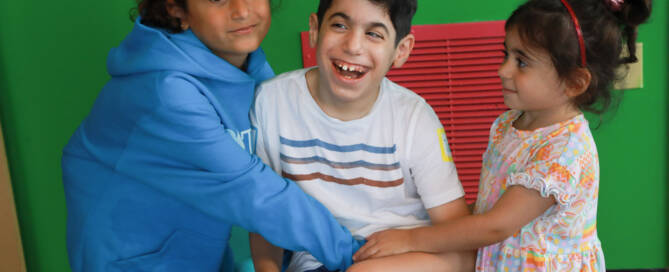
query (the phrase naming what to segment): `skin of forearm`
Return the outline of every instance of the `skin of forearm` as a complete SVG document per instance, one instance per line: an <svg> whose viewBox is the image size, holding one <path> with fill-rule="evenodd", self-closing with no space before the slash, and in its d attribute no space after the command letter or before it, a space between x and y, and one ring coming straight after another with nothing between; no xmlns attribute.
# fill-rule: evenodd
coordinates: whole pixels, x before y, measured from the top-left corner
<svg viewBox="0 0 669 272"><path fill-rule="evenodd" d="M479 214L459 218L453 221L414 229L411 232L411 246L414 251L419 251L432 253L436 253L454 251L471 250L503 241L506 238L513 234L512 230L508 230L484 214Z"/></svg>
<svg viewBox="0 0 669 272"><path fill-rule="evenodd" d="M281 270L279 266L274 263L265 261L264 260L260 260L258 261L254 261L254 267L255 271L260 272L280 272Z"/></svg>
<svg viewBox="0 0 669 272"><path fill-rule="evenodd" d="M249 236L252 257L254 265L255 271L262 272L277 272L281 271L281 265L283 253L282 249L273 245L265 240L261 235L254 233L250 233Z"/></svg>
<svg viewBox="0 0 669 272"><path fill-rule="evenodd" d="M543 197L538 191L515 185L509 187L493 208L484 213L462 217L449 222L439 223L431 226L414 229L410 234L410 247L415 246L414 250L435 253L479 248L500 242L512 235L534 219L539 216L556 203L554 197Z"/></svg>

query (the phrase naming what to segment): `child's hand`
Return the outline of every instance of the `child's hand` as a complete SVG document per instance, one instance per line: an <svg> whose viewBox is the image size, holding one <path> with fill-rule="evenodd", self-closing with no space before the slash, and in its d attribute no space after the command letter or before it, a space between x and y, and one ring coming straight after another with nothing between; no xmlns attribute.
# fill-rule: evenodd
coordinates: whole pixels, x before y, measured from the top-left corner
<svg viewBox="0 0 669 272"><path fill-rule="evenodd" d="M375 233L367 237L367 241L356 253L353 257L353 260L357 262L372 258L376 258L381 257L400 254L412 251L412 239L411 230L391 229Z"/></svg>

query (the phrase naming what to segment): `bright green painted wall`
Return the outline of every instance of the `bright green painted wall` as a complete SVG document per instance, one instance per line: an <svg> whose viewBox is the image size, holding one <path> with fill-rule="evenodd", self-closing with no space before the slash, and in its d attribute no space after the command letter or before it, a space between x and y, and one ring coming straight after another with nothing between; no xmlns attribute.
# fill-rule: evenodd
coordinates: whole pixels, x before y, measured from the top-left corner
<svg viewBox="0 0 669 272"><path fill-rule="evenodd" d="M106 55L111 46L117 44L129 30L131 26L127 15L132 2L128 0L100 1L23 1L5 0L0 2L0 116L5 134L9 162L27 264L29 271L69 271L65 245L65 223L66 215L64 195L61 181L60 160L61 151L70 135L89 110L99 90L108 78L105 67Z"/></svg>
<svg viewBox="0 0 669 272"><path fill-rule="evenodd" d="M68 271L65 243L65 208L59 161L62 148L78 124L88 112L99 90L108 78L105 69L105 58L109 49L118 44L131 28L127 12L133 5L133 0L95 1L72 0L56 2L0 1L0 115L5 135L26 257L29 271ZM643 89L626 91L622 105L613 119L594 131L600 155L601 167L601 184L598 228L609 268L667 267L667 171L669 98L666 93L669 86L668 26L669 8L665 0L656 0L653 19L640 30L640 39L644 44L644 63L645 85ZM315 0L283 0L282 5L275 11L272 28L264 44L270 62L278 73L301 67L298 31L306 30L308 14L316 8ZM505 19L519 1L480 0L476 1L419 0L419 9L414 24L430 24ZM238 231L233 238L242 258L247 253L243 231Z"/></svg>

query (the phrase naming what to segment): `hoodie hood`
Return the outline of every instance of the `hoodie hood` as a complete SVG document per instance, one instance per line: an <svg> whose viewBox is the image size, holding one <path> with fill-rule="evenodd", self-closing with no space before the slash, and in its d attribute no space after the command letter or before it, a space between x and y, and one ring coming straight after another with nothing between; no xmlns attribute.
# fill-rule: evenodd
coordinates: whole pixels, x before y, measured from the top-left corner
<svg viewBox="0 0 669 272"><path fill-rule="evenodd" d="M140 23L141 18L137 18L133 29L118 47L111 49L107 62L108 72L112 77L159 71L180 71L197 77L229 82L236 82L254 80L254 75L262 74L266 69L270 69L265 60L264 52L259 48L249 55L247 72L243 71L216 55L199 40L190 29L181 33L171 33L164 29L150 27Z"/></svg>

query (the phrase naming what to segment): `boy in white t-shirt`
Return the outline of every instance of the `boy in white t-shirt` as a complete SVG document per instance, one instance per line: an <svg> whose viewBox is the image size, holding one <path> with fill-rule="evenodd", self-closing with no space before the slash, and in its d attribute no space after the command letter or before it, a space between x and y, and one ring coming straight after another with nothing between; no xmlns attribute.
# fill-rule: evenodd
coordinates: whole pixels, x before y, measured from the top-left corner
<svg viewBox="0 0 669 272"><path fill-rule="evenodd" d="M411 20L416 9L416 0L320 0L318 13L310 16L310 44L316 47L318 66L286 73L263 84L258 91L251 119L258 131L257 154L278 173L295 181L302 189L325 205L342 224L361 239L378 231L391 228L411 228L441 222L470 213L463 198L464 192L458 179L442 125L433 110L420 96L384 78L391 66L400 66L407 60L415 40L410 32ZM348 271L459 271L469 269L474 260L473 252L411 253L369 260L355 264ZM280 271L283 251L253 232L250 236L252 253L256 271ZM285 271L328 271L307 252L294 252ZM297 224L312 224L310 218L296 218Z"/></svg>

